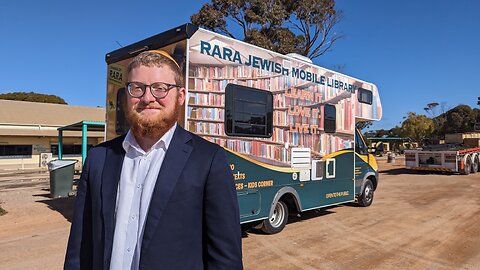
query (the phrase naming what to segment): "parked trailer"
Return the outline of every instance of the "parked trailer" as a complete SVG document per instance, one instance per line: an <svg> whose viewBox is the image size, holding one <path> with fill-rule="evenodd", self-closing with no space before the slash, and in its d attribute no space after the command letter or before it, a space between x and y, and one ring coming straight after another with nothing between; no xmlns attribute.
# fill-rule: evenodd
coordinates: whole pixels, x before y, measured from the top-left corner
<svg viewBox="0 0 480 270"><path fill-rule="evenodd" d="M456 173L460 173L466 175L473 173L480 172L480 147L475 147L473 148L460 145L440 145L436 146L432 146L426 147L420 150L405 150L405 158L406 168L416 170L441 171Z"/></svg>
<svg viewBox="0 0 480 270"><path fill-rule="evenodd" d="M266 233L276 233L281 231L287 222L289 214L349 202L357 202L362 206L370 206L378 181L378 167L374 157L370 154L360 133L355 128L355 122L381 120L382 109L377 88L374 84L317 66L307 59L290 55L283 55L202 29L190 24L186 24L107 54L108 71L107 88L106 138L110 139L125 133L129 128L123 111L125 99L126 68L132 57L143 51L160 49L169 53L176 59L181 68L188 96L183 111L178 120L179 125L204 138L225 148L235 182L240 210L240 223L251 225L259 222Z"/></svg>

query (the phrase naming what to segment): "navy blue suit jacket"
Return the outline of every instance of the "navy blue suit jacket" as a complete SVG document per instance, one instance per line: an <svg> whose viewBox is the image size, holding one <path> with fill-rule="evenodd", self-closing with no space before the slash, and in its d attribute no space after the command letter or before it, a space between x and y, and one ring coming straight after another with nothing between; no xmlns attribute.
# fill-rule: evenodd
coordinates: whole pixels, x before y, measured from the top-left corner
<svg viewBox="0 0 480 270"><path fill-rule="evenodd" d="M237 197L231 172L223 149L177 126L159 173L150 204L145 226L140 258L140 269L242 269L241 233ZM125 152L122 146L124 135L101 144L90 150L79 182L72 224L64 267L68 269L109 269L113 242L115 221L114 216L117 194L117 188L120 177Z"/></svg>

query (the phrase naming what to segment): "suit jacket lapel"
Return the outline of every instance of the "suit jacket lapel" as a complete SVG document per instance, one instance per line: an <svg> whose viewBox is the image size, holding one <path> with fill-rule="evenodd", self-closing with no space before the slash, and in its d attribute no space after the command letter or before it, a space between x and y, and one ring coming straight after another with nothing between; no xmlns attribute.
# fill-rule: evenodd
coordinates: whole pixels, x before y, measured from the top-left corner
<svg viewBox="0 0 480 270"><path fill-rule="evenodd" d="M171 142L167 151L156 182L149 208L143 237L142 249L146 249L148 246L152 238L159 221L166 206L178 179L194 147L186 143L191 140L191 135L182 128L177 126Z"/></svg>
<svg viewBox="0 0 480 270"><path fill-rule="evenodd" d="M102 199L102 211L105 233L104 264L105 268L109 265L110 261L113 242L115 223L115 211L118 187L118 184L120 179L125 152L121 144L126 136L122 136L112 141L110 147L107 147L102 177L101 193Z"/></svg>

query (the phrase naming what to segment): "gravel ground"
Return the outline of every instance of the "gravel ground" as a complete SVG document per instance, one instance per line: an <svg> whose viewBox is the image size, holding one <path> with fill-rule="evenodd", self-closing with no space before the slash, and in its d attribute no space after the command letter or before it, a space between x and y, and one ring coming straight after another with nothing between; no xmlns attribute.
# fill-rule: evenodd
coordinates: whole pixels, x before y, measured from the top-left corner
<svg viewBox="0 0 480 270"><path fill-rule="evenodd" d="M395 164L390 164L380 159L381 178L372 207L363 208L350 204L302 213L302 217L291 217L291 221L281 233L274 235L266 235L252 231L245 233L243 240L244 265L246 269L480 269L480 173L468 176L411 172L403 169L403 161L397 159ZM0 204L9 213L0 217L0 231L1 269L61 269L63 262L72 214L74 198L49 199L48 172L30 171L15 172L1 171L0 176Z"/></svg>

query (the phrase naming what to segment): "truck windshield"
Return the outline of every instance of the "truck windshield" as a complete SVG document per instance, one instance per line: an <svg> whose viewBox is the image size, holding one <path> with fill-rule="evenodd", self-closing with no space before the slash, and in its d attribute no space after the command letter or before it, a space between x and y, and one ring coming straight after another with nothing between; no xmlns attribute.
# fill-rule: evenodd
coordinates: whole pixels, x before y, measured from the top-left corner
<svg viewBox="0 0 480 270"><path fill-rule="evenodd" d="M362 136L360 132L356 128L355 137L355 151L359 154L364 155L368 154L367 148L365 144Z"/></svg>

